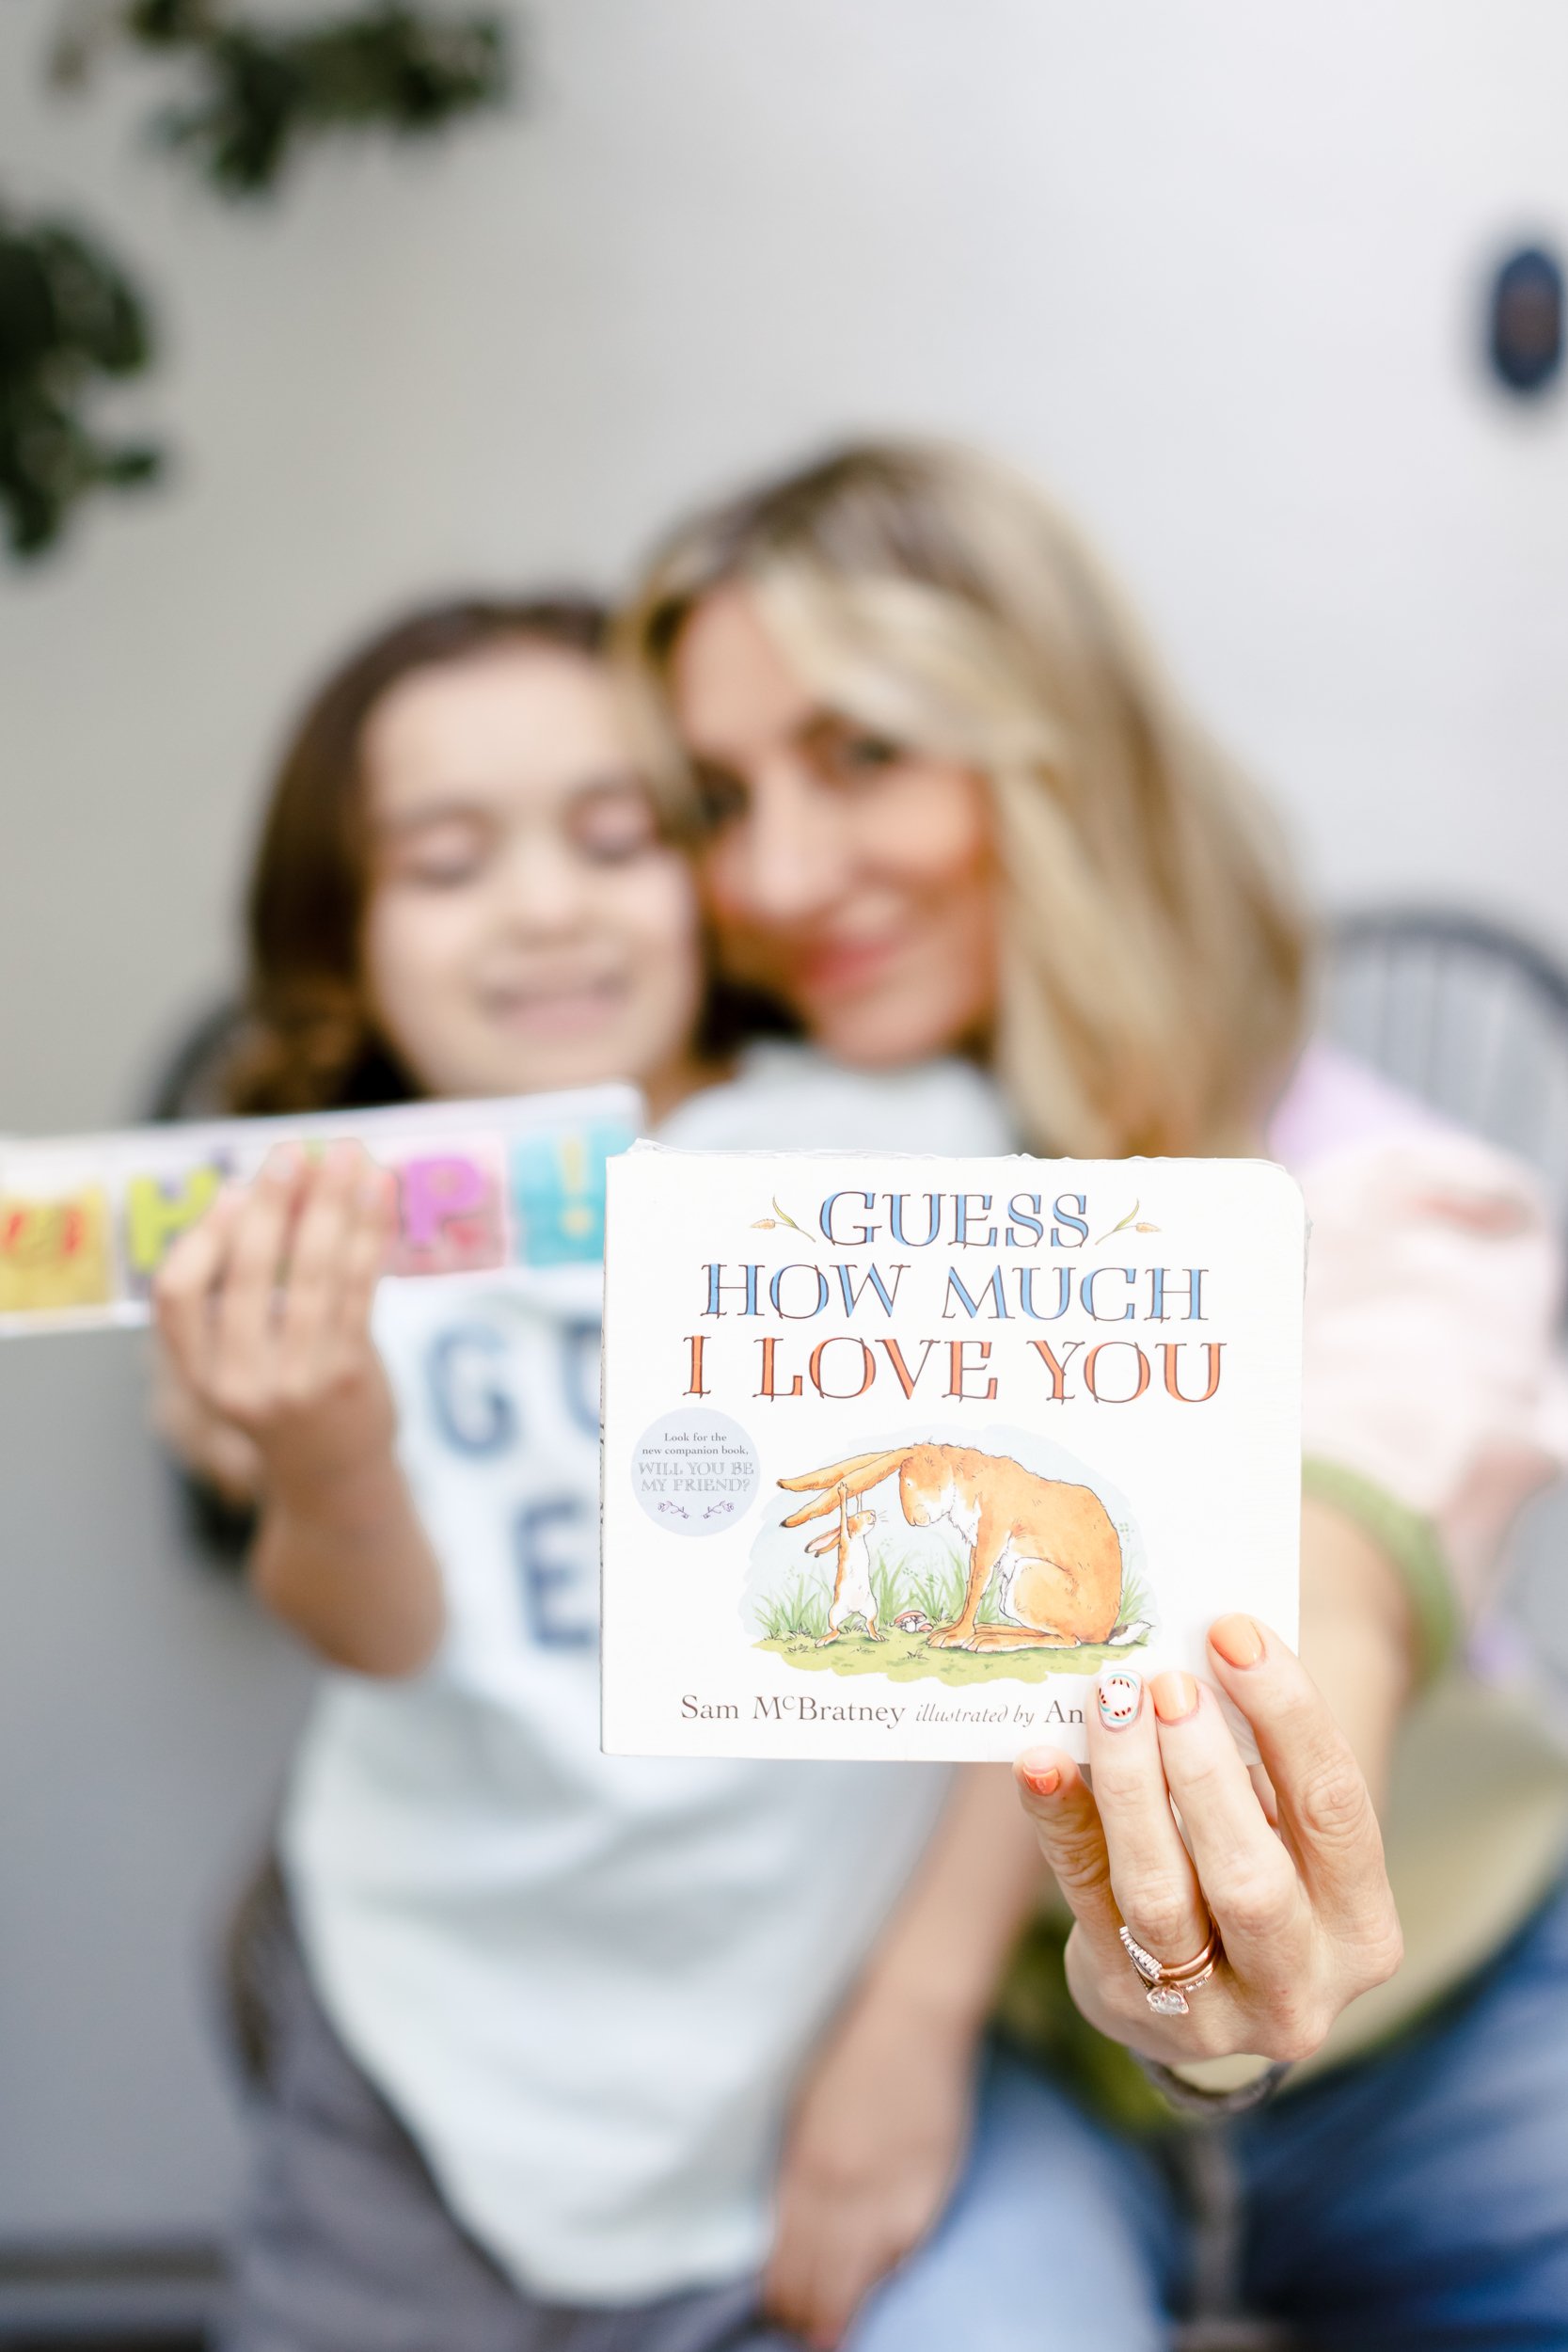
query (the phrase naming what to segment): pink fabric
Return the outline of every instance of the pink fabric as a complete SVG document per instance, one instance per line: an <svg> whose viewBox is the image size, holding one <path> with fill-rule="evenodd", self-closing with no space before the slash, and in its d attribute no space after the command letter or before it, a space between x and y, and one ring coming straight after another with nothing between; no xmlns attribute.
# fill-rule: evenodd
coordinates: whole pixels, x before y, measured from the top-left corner
<svg viewBox="0 0 1568 2352"><path fill-rule="evenodd" d="M1416 1133L1451 1132L1424 1104L1399 1089L1370 1068L1324 1042L1314 1042L1304 1054L1268 1124L1268 1154L1298 1173L1307 1164L1341 1146Z"/></svg>
<svg viewBox="0 0 1568 2352"><path fill-rule="evenodd" d="M1472 1615L1485 1598L1509 1527L1524 1500L1568 1464L1568 1385L1556 1343L1561 1255L1544 1195L1531 1171L1509 1155L1452 1126L1332 1048L1309 1050L1269 1124L1269 1148L1301 1181L1311 1223L1305 1316L1304 1451L1362 1475L1434 1522L1462 1602Z"/></svg>

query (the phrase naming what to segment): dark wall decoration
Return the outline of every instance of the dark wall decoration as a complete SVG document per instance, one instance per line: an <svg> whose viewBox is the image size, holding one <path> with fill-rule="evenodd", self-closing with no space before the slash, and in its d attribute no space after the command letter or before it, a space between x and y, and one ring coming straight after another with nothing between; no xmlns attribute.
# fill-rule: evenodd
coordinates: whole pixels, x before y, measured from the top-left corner
<svg viewBox="0 0 1568 2352"><path fill-rule="evenodd" d="M1494 375L1513 393L1525 396L1540 395L1558 379L1562 366L1564 331L1564 293L1562 266L1557 255L1542 245L1514 249L1497 267L1491 281L1488 319L1488 350Z"/></svg>
<svg viewBox="0 0 1568 2352"><path fill-rule="evenodd" d="M293 152L322 135L371 130L401 136L429 135L464 114L499 103L508 92L507 58L502 25L496 17L440 14L387 0L356 13L293 24L251 20L223 0L121 0L121 5L69 15L53 59L55 80L65 87L84 85L105 49L142 52L179 71L183 90L155 114L150 128L158 143L192 160L220 194L246 198L273 187Z"/></svg>
<svg viewBox="0 0 1568 2352"><path fill-rule="evenodd" d="M515 76L502 18L389 0L328 17L288 21L254 19L228 0L76 0L67 8L51 65L56 87L79 91L115 58L150 58L172 87L148 123L152 143L193 167L224 199L258 199L275 193L296 157L309 146L347 135L427 136L509 98ZM58 541L77 503L95 490L147 484L160 472L165 453L149 442L114 440L91 422L95 400L108 381L148 370L155 355L154 310L131 269L88 225L26 215L13 198L0 203L0 513L13 555L36 558Z"/></svg>
<svg viewBox="0 0 1568 2352"><path fill-rule="evenodd" d="M150 481L160 469L161 452L145 442L114 440L95 431L89 420L92 395L104 380L133 375L148 366L152 347L144 299L112 256L82 231L60 220L25 220L0 209L0 504L11 550L22 558L36 555L54 543L74 503L96 487L122 488Z"/></svg>

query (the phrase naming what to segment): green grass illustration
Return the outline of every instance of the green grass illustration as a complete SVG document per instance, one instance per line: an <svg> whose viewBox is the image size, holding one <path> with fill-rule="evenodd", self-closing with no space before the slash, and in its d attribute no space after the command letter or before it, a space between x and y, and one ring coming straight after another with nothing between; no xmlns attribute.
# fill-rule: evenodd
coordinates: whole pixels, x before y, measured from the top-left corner
<svg viewBox="0 0 1568 2352"><path fill-rule="evenodd" d="M792 1585L768 1598L759 1609L766 1641L804 1637L818 1638L825 1634L832 1589L807 1573L800 1573Z"/></svg>
<svg viewBox="0 0 1568 2352"><path fill-rule="evenodd" d="M1037 1649L986 1654L930 1647L924 1632L905 1633L895 1626L897 1615L915 1607L935 1625L952 1621L961 1609L966 1577L966 1554L942 1541L937 1553L928 1543L912 1557L892 1558L886 1539L877 1539L871 1549L871 1583L883 1640L872 1641L860 1619L850 1620L852 1629L822 1646L832 1591L832 1578L806 1569L758 1607L762 1636L756 1646L773 1650L797 1667L846 1675L879 1673L897 1682L930 1677L955 1685L998 1680L1038 1682L1056 1673L1092 1675L1106 1661L1129 1655L1143 1644L1094 1645L1065 1650ZM1124 1580L1119 1615L1122 1622L1153 1617L1151 1600L1142 1577L1130 1570ZM992 1591L988 1591L977 1616L980 1625L1002 1622Z"/></svg>

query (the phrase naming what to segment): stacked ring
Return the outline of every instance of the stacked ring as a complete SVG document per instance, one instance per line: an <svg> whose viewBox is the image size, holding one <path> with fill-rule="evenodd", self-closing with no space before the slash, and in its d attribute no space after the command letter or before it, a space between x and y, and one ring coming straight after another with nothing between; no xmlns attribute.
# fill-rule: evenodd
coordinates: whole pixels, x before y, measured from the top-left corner
<svg viewBox="0 0 1568 2352"><path fill-rule="evenodd" d="M1186 1995L1210 1980L1222 1951L1217 1926L1211 1920L1210 1934L1201 1951L1191 1961L1176 1965L1164 1964L1137 1942L1124 1924L1119 1929L1119 1937L1134 1968L1144 1985L1148 2006L1154 2013L1164 2015L1188 2014L1189 2005Z"/></svg>

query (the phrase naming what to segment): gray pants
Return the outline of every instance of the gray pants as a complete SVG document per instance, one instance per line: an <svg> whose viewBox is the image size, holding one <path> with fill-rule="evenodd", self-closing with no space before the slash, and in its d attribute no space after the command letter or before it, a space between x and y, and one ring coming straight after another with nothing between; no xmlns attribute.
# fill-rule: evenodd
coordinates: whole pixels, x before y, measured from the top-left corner
<svg viewBox="0 0 1568 2352"><path fill-rule="evenodd" d="M284 1906L275 1899L251 1910L240 1964L244 2040L257 2076L249 2193L234 2254L230 2311L218 2352L800 2352L799 2344L761 2320L752 2280L638 2307L591 2310L542 2303L518 2291L449 2214L412 2139L339 2042L313 1993Z"/></svg>

